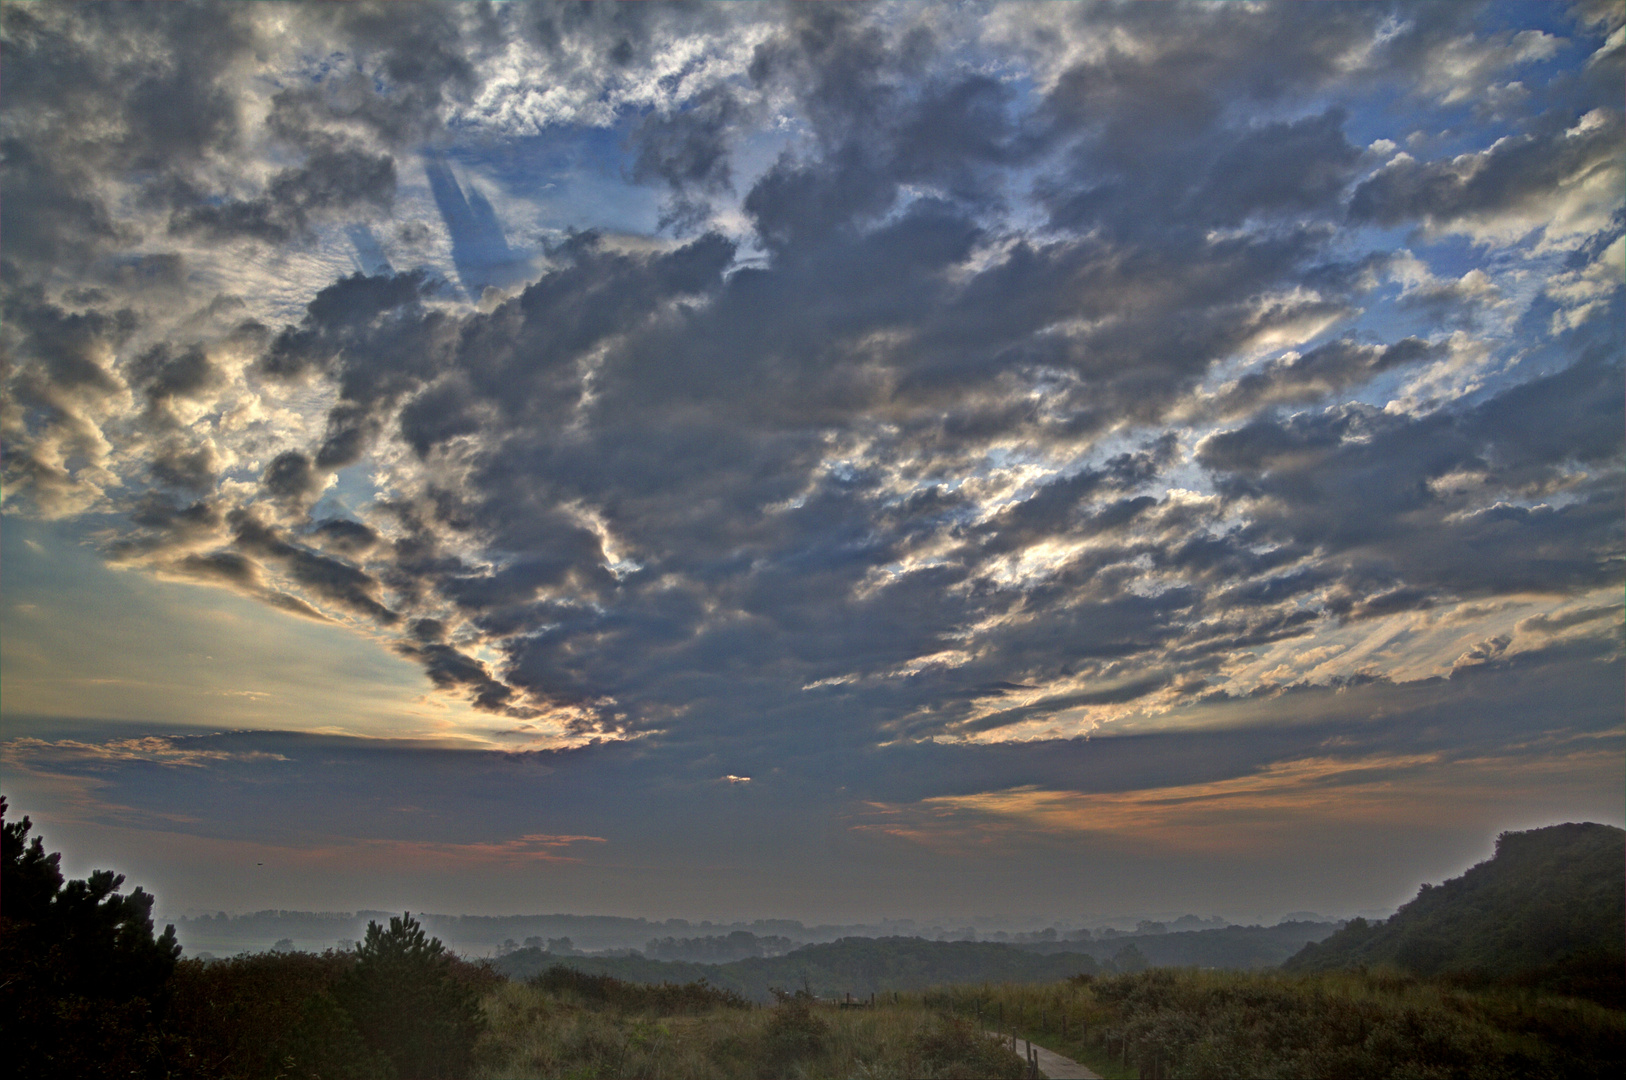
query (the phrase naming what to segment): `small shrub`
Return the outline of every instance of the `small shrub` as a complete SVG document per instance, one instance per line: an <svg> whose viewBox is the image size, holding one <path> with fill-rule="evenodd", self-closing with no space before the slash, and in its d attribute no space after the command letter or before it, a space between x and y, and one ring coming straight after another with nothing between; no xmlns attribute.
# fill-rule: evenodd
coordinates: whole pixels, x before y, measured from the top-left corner
<svg viewBox="0 0 1626 1080"><path fill-rule="evenodd" d="M814 1012L813 1002L808 995L799 994L781 997L763 1033L763 1060L776 1070L782 1070L793 1063L821 1055L827 1048L830 1032L828 1024Z"/></svg>
<svg viewBox="0 0 1626 1080"><path fill-rule="evenodd" d="M971 1023L961 1018L945 1017L932 1029L917 1040L915 1049L921 1062L933 1077L945 1079L1006 1078L1017 1080L1026 1074L1026 1066L1004 1043L975 1029Z"/></svg>

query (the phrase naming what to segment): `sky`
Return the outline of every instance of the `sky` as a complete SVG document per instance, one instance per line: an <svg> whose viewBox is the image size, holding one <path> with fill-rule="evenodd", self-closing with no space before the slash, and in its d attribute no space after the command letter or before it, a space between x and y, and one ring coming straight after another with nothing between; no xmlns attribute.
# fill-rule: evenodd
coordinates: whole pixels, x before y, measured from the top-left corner
<svg viewBox="0 0 1626 1080"><path fill-rule="evenodd" d="M827 920L1190 911L1244 918L1385 908L1489 855L1497 832L1569 820L1626 821L1623 665L1626 8L1589 3L4 5L0 10L0 350L0 717L3 790L74 873L109 865L158 895L160 911L369 908Z"/></svg>

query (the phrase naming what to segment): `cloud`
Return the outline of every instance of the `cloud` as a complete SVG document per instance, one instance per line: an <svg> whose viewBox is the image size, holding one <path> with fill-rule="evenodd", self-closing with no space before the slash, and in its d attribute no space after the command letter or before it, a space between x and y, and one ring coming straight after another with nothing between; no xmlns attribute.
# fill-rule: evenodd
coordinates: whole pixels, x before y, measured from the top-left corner
<svg viewBox="0 0 1626 1080"><path fill-rule="evenodd" d="M1493 237L1518 239L1539 227L1549 241L1591 234L1607 227L1619 204L1616 196L1623 177L1618 152L1619 112L1599 107L1584 114L1573 126L1502 138L1485 150L1426 163L1400 153L1354 190L1349 211L1353 221L1389 225L1418 222L1431 234L1462 233L1482 242Z"/></svg>
<svg viewBox="0 0 1626 1080"><path fill-rule="evenodd" d="M1560 633L1573 627L1618 615L1619 606L1603 606L1599 607L1585 607L1568 612L1534 615L1520 621L1517 625L1518 632L1547 635Z"/></svg>
<svg viewBox="0 0 1626 1080"><path fill-rule="evenodd" d="M8 9L4 455L9 509L53 515L95 513L102 550L126 564L216 585L376 637L423 669L425 691L516 722L502 737L621 741L765 792L775 759L831 770L819 748L1044 742L1288 694L1428 671L1455 687L1513 660L1547 623L1620 579L1621 367L1619 112L1564 41L1462 5L1321 10L1272 4L1199 8L918 9L530 6L210 12L200 28L168 12ZM1567 73L1499 98L1494 119L1453 104L1538 62ZM1473 603L1472 640L1429 635ZM1574 40L1596 55L1609 26L1581 21ZM719 743L751 753L698 765ZM127 36L151 63L119 59Z"/></svg>
<svg viewBox="0 0 1626 1080"><path fill-rule="evenodd" d="M1090 834L1123 846L1139 845L1172 851L1228 852L1248 856L1317 820L1371 828L1393 828L1412 820L1423 807L1435 814L1450 799L1485 804L1508 797L1510 784L1536 784L1527 770L1560 774L1576 768L1595 774L1608 769L1615 756L1612 750L1588 748L1559 753L1537 763L1527 756L1446 761L1434 755L1378 756L1352 759L1310 758L1274 763L1252 775L1211 782L1102 794L1042 789L1031 785L964 796L938 796L910 805L874 804L864 809L852 830L905 840L964 857L985 848L1035 840L1061 845Z"/></svg>
<svg viewBox="0 0 1626 1080"><path fill-rule="evenodd" d="M148 763L172 767L201 768L220 762L287 762L288 758L282 754L260 750L236 751L199 746L196 740L172 737L147 736L94 743L72 740L49 741L26 737L8 740L5 747L14 764L53 767L98 768L137 763Z"/></svg>

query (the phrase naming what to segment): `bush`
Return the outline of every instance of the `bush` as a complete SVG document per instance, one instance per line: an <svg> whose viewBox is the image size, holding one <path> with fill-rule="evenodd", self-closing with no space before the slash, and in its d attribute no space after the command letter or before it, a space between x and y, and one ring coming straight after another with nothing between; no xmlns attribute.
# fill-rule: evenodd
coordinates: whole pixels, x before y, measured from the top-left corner
<svg viewBox="0 0 1626 1080"><path fill-rule="evenodd" d="M782 1073L793 1063L818 1056L826 1050L830 1032L828 1024L813 1012L813 1002L810 995L799 992L794 995L781 995L763 1034L763 1060L778 1073Z"/></svg>
<svg viewBox="0 0 1626 1080"><path fill-rule="evenodd" d="M349 1015L330 994L323 992L307 998L301 1007L299 1019L278 1048L277 1077L281 1080L390 1080L396 1075L387 1057L368 1046Z"/></svg>
<svg viewBox="0 0 1626 1080"><path fill-rule="evenodd" d="M916 1050L922 1063L933 1077L950 1078L1008 1078L1015 1080L1026 1075L1026 1066L1006 1044L975 1029L971 1023L961 1018L942 1018L936 1028L918 1040Z"/></svg>
<svg viewBox="0 0 1626 1080"><path fill-rule="evenodd" d="M311 1026L317 1023L323 1006L310 1004L323 998L340 1008L330 994L356 963L355 953L329 951L322 954L269 952L214 961L182 960L172 976L169 1028L182 1049L172 1058L172 1071L182 1076L210 1077L214 1080L259 1080L285 1074L292 1076L307 1074L314 1066ZM337 1076L345 1075L344 1068L330 1069Z"/></svg>

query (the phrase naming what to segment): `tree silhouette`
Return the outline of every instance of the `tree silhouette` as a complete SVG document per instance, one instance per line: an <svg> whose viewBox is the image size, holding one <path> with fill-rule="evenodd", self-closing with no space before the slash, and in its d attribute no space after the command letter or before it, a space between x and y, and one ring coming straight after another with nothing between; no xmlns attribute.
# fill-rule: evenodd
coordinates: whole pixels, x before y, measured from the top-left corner
<svg viewBox="0 0 1626 1080"><path fill-rule="evenodd" d="M483 1025L476 992L454 975L452 958L437 939L429 938L418 921L408 913L391 919L387 930L370 921L364 941L357 948L357 963L339 984L335 996L368 1044L389 1058L398 1076L420 1078L456 1078L466 1076L471 1065L474 1043Z"/></svg>
<svg viewBox="0 0 1626 1080"><path fill-rule="evenodd" d="M58 853L47 853L40 837L28 838L33 824L27 817L3 823L3 862L0 867L0 1039L4 1040L9 1071L17 1077L77 1075L87 1077L157 1075L163 1071L163 1049L159 1026L167 1000L167 982L181 951L172 926L155 939L150 914L155 899L138 887L129 896L118 893L125 877L106 870L95 871L85 880L64 880ZM0 796L0 820L8 807Z"/></svg>

